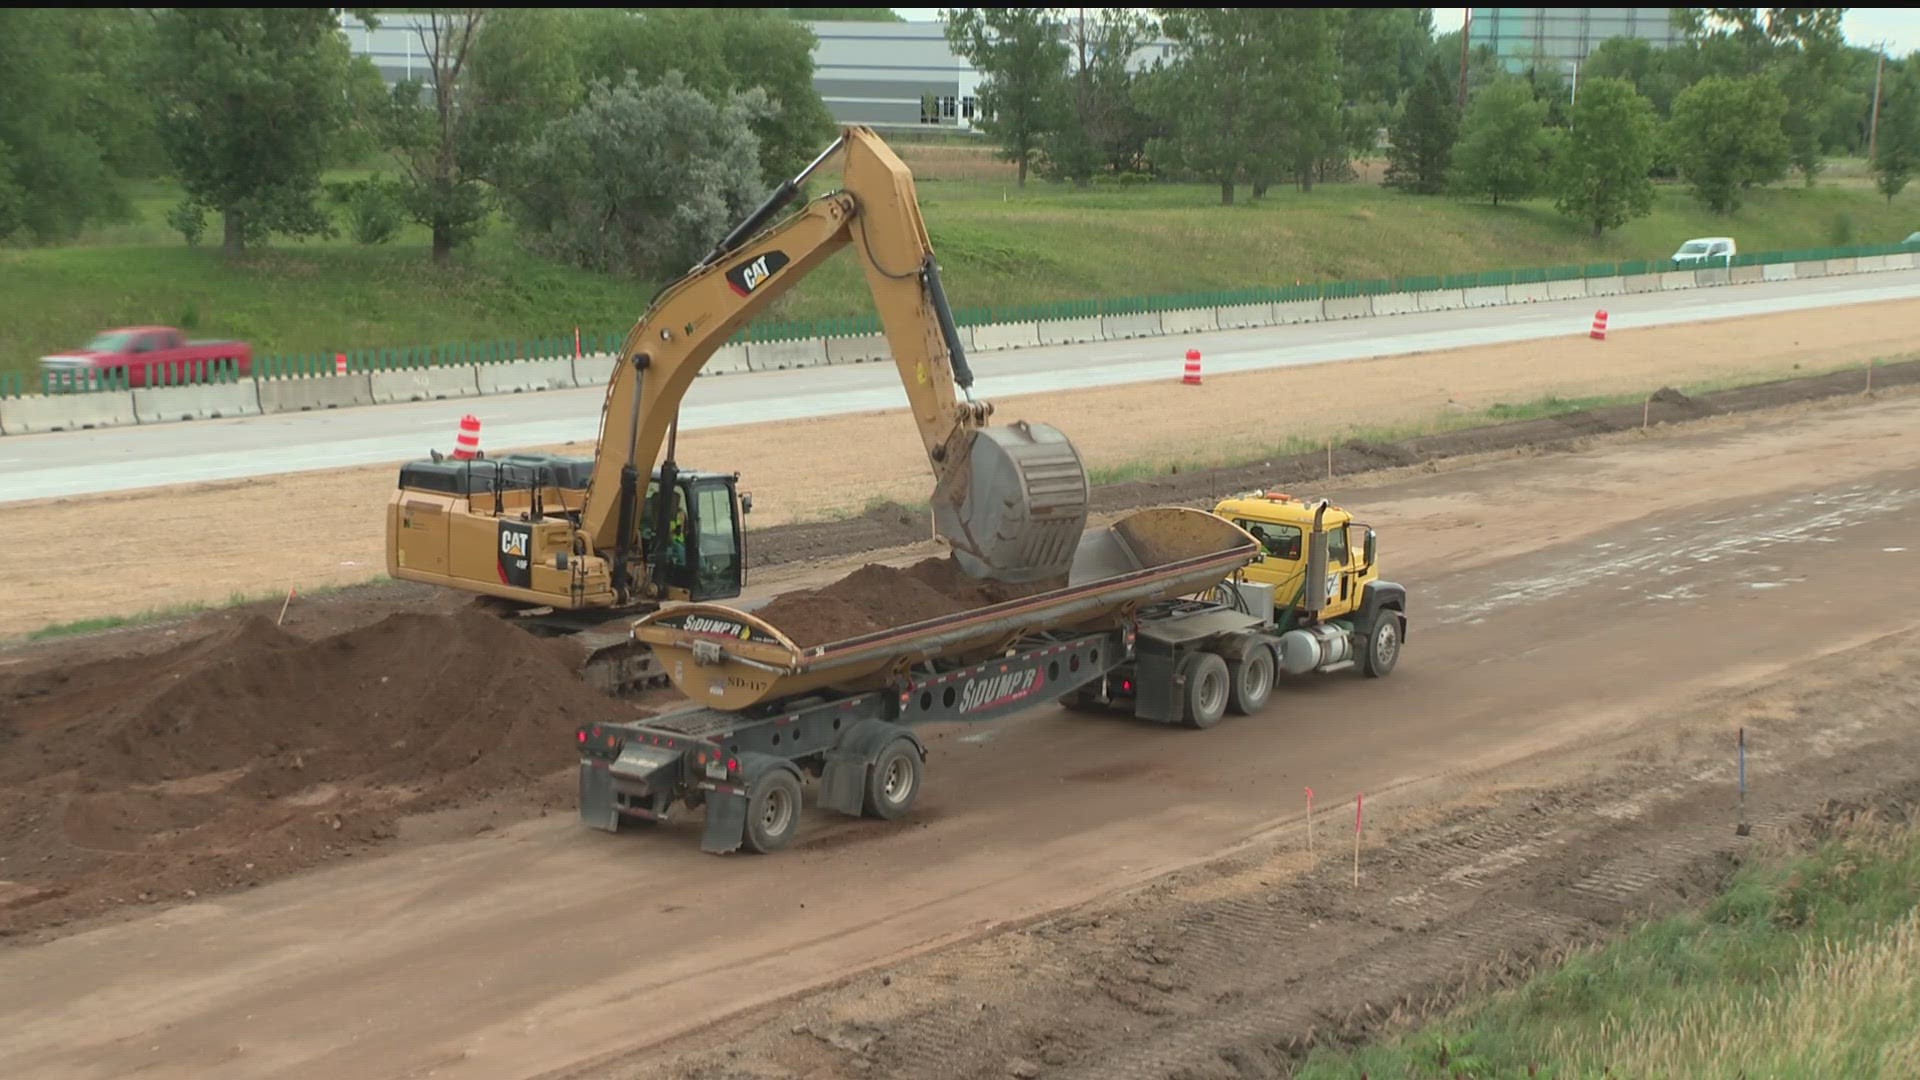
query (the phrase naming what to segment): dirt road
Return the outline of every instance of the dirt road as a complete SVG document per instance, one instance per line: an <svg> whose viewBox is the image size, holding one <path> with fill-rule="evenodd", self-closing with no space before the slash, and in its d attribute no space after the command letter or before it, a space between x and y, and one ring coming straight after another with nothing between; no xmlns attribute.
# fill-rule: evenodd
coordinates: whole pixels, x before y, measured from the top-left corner
<svg viewBox="0 0 1920 1080"><path fill-rule="evenodd" d="M1304 785L1343 798L1362 790L1385 827L1456 793L1447 779L1585 740L1614 738L1693 707L1700 696L1819 667L1825 658L1915 627L1920 588L1920 400L1902 398L1851 408L1828 407L1610 443L1585 452L1376 482L1350 499L1383 534L1383 561L1415 596L1408 658L1386 683L1330 678L1287 688L1265 714L1199 733L1037 710L986 729L933 731L927 791L914 818L893 826L810 814L799 848L777 857L716 859L697 852L697 821L614 837L589 831L562 815L520 822L468 840L413 848L0 955L0 1074L35 1076L516 1076L622 1058L746 1008L1141 882L1290 825Z"/></svg>
<svg viewBox="0 0 1920 1080"><path fill-rule="evenodd" d="M1682 387L1714 379L1777 377L1912 352L1907 328L1920 313L1917 299L1619 332L1600 344L1585 336L1208 378L1199 389L1177 385L1177 352L1170 352L1167 386L1123 386L998 400L996 419L1050 418L1069 433L1092 469L1223 457L1237 462L1290 441L1462 420L1460 412L1543 398L1650 392L1664 383ZM383 514L394 480L394 469L374 466L11 506L41 534L87 537L86 574L47 573L40 548L23 544L0 549L0 575L10 600L0 612L0 638L75 619L127 615L152 608L360 582L384 571ZM875 499L926 500L927 466L903 411L690 431L681 436L679 455L689 465L737 470L756 497L752 528L859 511ZM155 574L156 552L181 572ZM844 452L849 445L863 448L856 462Z"/></svg>

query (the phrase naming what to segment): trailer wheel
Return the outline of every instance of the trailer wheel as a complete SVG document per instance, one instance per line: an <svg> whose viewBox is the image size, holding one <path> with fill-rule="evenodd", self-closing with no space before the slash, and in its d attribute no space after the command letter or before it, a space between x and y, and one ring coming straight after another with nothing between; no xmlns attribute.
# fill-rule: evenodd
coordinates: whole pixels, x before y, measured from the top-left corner
<svg viewBox="0 0 1920 1080"><path fill-rule="evenodd" d="M770 768L759 776L749 787L745 839L748 847L759 853L771 853L785 848L797 832L801 814L801 788L798 780L784 768Z"/></svg>
<svg viewBox="0 0 1920 1080"><path fill-rule="evenodd" d="M897 820L910 812L920 792L923 767L921 757L911 741L905 738L897 738L883 749L869 768L864 808L867 816L885 820Z"/></svg>
<svg viewBox="0 0 1920 1080"><path fill-rule="evenodd" d="M1206 652L1194 652L1183 662L1180 669L1184 679L1186 725L1196 729L1207 729L1217 724L1224 715L1230 695L1230 680L1226 662L1219 656Z"/></svg>
<svg viewBox="0 0 1920 1080"><path fill-rule="evenodd" d="M1377 611L1368 633L1361 656L1361 668L1364 675L1371 678L1381 678L1390 674L1396 665L1401 651L1402 637L1399 613L1395 609L1383 608Z"/></svg>
<svg viewBox="0 0 1920 1080"><path fill-rule="evenodd" d="M1247 649L1239 658L1228 661L1229 689L1228 708L1237 715L1249 715L1259 712L1267 703L1275 686L1276 663L1273 651L1262 644Z"/></svg>

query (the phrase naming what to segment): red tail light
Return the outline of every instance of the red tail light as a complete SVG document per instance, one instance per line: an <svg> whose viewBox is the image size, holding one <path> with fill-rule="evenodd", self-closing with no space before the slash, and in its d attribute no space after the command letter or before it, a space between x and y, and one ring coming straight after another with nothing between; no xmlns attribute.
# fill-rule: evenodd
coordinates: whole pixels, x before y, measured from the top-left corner
<svg viewBox="0 0 1920 1080"><path fill-rule="evenodd" d="M577 732L578 742L583 745L588 741L588 734L583 728Z"/></svg>
<svg viewBox="0 0 1920 1080"><path fill-rule="evenodd" d="M739 769L737 758L729 758L727 762L727 767L730 774L738 773Z"/></svg>

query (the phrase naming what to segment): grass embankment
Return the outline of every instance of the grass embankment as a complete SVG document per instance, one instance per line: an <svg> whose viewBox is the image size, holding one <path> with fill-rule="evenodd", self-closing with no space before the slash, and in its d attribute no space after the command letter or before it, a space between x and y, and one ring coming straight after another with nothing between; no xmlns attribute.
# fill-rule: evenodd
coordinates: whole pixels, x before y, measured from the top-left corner
<svg viewBox="0 0 1920 1080"><path fill-rule="evenodd" d="M1731 217L1707 213L1678 187L1662 187L1655 213L1597 240L1540 200L1502 208L1402 195L1368 183L1321 186L1307 194L1279 186L1260 202L1221 208L1217 189L1202 184L1101 187L1083 192L1037 180L1017 189L986 147L903 143L900 151L920 175L923 206L956 307L973 308L1466 271L1664 257L1691 236L1730 234L1748 251L1901 240L1914 228L1910 196L1887 202L1838 177L1811 190L1788 184L1747 193L1747 205ZM172 183L151 182L130 189L134 221L96 230L72 247L0 250L0 371L31 371L38 355L77 344L107 325L173 323L196 335L244 338L263 354L485 341L626 330L642 311L656 283L606 277L549 263L522 252L501 220L447 269L430 266L426 231L414 225L389 245L366 249L347 240L280 242L231 264L218 253L217 220L201 247L189 250L163 219L180 194ZM767 317L799 318L866 314L871 306L855 260L843 257L819 269Z"/></svg>
<svg viewBox="0 0 1920 1080"><path fill-rule="evenodd" d="M1705 910L1652 923L1609 947L1582 954L1523 985L1390 1041L1349 1051L1314 1053L1295 1075L1301 1080L1348 1078L1664 1077L1703 1080L1746 1078L1905 1078L1920 1073L1920 828L1882 824L1868 818L1803 857L1781 854L1749 864Z"/></svg>

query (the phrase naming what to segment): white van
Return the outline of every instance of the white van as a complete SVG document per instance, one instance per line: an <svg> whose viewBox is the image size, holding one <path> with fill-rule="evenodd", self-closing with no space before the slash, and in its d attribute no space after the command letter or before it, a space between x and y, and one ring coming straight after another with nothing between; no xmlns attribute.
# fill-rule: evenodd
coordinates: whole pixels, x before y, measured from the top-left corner
<svg viewBox="0 0 1920 1080"><path fill-rule="evenodd" d="M1730 266L1731 260L1738 252L1734 239L1722 237L1692 239L1683 244L1671 257L1671 263L1676 268L1695 268L1715 265Z"/></svg>

